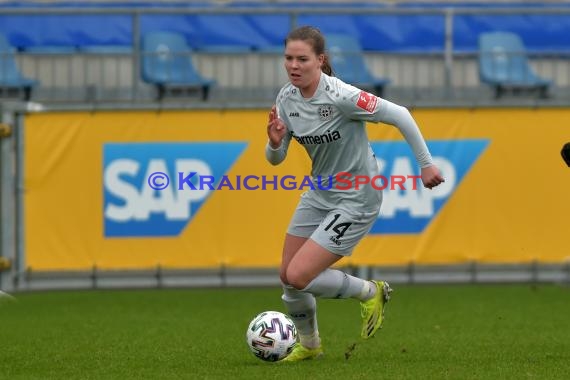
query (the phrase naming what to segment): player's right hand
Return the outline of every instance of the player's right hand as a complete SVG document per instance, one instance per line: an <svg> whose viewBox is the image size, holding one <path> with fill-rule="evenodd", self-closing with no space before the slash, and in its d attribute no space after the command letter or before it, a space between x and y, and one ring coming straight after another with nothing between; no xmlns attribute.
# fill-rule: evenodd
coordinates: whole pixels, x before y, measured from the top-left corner
<svg viewBox="0 0 570 380"><path fill-rule="evenodd" d="M276 105L273 105L271 110L269 114L269 119L267 127L267 131L269 139L270 144L273 149L276 149L280 146L287 129L284 123L279 117Z"/></svg>

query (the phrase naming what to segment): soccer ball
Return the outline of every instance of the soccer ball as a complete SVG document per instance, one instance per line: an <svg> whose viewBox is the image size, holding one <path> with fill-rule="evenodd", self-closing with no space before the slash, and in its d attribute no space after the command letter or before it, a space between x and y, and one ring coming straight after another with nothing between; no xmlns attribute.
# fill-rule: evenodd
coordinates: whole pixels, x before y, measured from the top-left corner
<svg viewBox="0 0 570 380"><path fill-rule="evenodd" d="M246 334L247 343L252 353L261 360L273 362L278 361L284 358L292 351L293 347L297 340L297 330L292 320L286 315L280 312L274 311L266 311L257 315L249 324Z"/></svg>

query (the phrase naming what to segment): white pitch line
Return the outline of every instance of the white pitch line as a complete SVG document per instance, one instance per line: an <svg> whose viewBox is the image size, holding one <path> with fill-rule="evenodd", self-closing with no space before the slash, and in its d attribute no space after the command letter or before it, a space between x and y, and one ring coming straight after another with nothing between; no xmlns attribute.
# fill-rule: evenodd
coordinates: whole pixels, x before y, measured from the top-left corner
<svg viewBox="0 0 570 380"><path fill-rule="evenodd" d="M9 294L0 290L0 303L2 300L11 301L16 301L16 298Z"/></svg>

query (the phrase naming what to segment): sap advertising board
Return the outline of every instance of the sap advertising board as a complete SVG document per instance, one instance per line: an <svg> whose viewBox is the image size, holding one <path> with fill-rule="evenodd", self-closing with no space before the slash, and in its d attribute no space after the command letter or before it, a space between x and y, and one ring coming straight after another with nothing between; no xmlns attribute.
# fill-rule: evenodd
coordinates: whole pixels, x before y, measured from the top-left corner
<svg viewBox="0 0 570 380"><path fill-rule="evenodd" d="M195 142L191 143L106 143L103 149L104 234L106 238L131 237L177 237L198 212L213 191L227 191L228 185L221 190L214 190L209 186L191 188L197 177L188 174L194 173L214 179L213 188L217 186L247 147L246 142ZM384 190L384 201L378 219L369 234L419 234L425 229L454 193L463 179L488 145L489 140L460 140L428 141L428 145L436 163L447 181L433 190L424 189L418 181L413 191L407 182L405 191L397 186ZM415 158L406 142L372 142L371 146L376 153L382 175L387 177L419 175ZM230 177L245 177L256 173L239 173ZM152 185L168 185L162 190L155 190ZM187 181L181 185L178 181Z"/></svg>

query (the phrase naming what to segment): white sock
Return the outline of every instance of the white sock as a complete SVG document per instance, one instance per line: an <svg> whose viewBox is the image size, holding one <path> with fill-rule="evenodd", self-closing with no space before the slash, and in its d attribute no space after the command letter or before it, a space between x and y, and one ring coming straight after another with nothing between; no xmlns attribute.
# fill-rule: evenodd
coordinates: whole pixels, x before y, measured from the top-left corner
<svg viewBox="0 0 570 380"><path fill-rule="evenodd" d="M361 292L358 298L361 301L365 301L370 299L373 298L378 290L376 284L370 281L365 281L362 288Z"/></svg>
<svg viewBox="0 0 570 380"><path fill-rule="evenodd" d="M298 331L300 343L305 347L310 348L315 348L320 346L321 342L318 329L316 310L316 302L315 298L312 294L303 292L296 289L289 285L282 284L283 292L282 299L289 315L293 320Z"/></svg>
<svg viewBox="0 0 570 380"><path fill-rule="evenodd" d="M377 288L374 283L347 274L341 271L333 269L327 269L322 272L301 291L310 293L317 297L328 298L355 298L361 301L368 300L374 296Z"/></svg>

